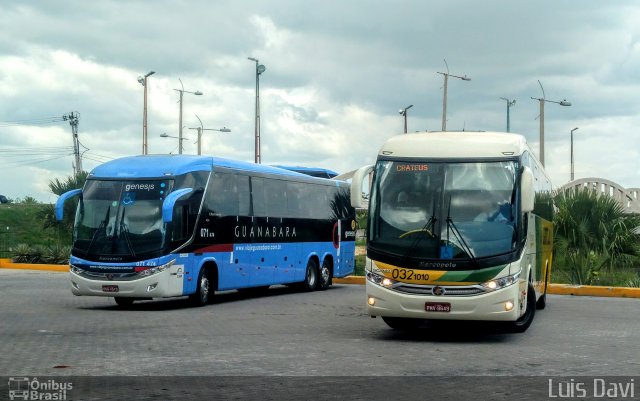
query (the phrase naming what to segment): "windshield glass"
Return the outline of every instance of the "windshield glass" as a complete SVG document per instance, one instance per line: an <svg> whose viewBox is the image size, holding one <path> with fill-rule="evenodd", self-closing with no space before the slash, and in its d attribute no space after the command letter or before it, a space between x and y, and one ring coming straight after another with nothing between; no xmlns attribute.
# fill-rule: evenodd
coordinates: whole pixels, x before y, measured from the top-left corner
<svg viewBox="0 0 640 401"><path fill-rule="evenodd" d="M375 180L372 186L369 229L369 248L399 256L443 260L461 259L474 260L478 258L503 254L515 249L515 227L517 223L517 213L515 182L518 161L482 162L463 163L379 161L376 166Z"/></svg>
<svg viewBox="0 0 640 401"><path fill-rule="evenodd" d="M93 255L125 256L130 257L162 249L164 245L166 225L162 222L162 205L165 197L171 190L173 184L172 180L127 181L110 181L88 180L86 184L76 212L74 232L74 249Z"/></svg>

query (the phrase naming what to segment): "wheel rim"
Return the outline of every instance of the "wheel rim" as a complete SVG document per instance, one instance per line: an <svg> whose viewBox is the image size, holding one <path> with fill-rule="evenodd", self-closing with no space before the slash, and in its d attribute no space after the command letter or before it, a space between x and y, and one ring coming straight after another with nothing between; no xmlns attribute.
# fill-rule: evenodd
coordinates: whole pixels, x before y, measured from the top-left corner
<svg viewBox="0 0 640 401"><path fill-rule="evenodd" d="M315 286L317 277L316 276L316 270L313 265L312 263L309 263L307 267L307 283L310 288L312 288Z"/></svg>
<svg viewBox="0 0 640 401"><path fill-rule="evenodd" d="M203 275L200 281L200 298L203 303L207 301L208 300L209 292L209 281L205 273Z"/></svg>
<svg viewBox="0 0 640 401"><path fill-rule="evenodd" d="M328 266L324 265L323 266L321 270L321 274L320 279L322 280L322 284L325 285L329 282L330 275L330 271Z"/></svg>

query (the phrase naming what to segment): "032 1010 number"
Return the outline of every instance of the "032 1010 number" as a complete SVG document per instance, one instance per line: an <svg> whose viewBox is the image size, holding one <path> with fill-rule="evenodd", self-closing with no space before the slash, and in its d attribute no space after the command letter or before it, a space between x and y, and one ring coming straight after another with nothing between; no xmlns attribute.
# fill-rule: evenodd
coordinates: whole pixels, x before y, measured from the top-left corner
<svg viewBox="0 0 640 401"><path fill-rule="evenodd" d="M394 269L392 272L392 278L398 280L402 280L425 281L429 281L429 274L425 273L416 273L410 269Z"/></svg>

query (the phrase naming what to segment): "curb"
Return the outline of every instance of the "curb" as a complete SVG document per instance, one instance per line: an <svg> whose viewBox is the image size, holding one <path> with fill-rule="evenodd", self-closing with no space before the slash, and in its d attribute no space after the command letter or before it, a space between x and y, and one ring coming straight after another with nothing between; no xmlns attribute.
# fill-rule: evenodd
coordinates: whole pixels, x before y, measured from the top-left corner
<svg viewBox="0 0 640 401"><path fill-rule="evenodd" d="M560 295L585 296L608 297L636 298L640 298L640 288L615 287L595 286L574 285L564 284L554 284L552 283L548 285L547 294ZM364 285L366 279L362 276L348 276L344 278L334 278L332 283L339 284L351 284Z"/></svg>
<svg viewBox="0 0 640 401"><path fill-rule="evenodd" d="M13 263L10 259L0 259L0 268L5 269L35 270L46 271L69 272L69 266L67 265L35 264L17 263Z"/></svg>
<svg viewBox="0 0 640 401"><path fill-rule="evenodd" d="M640 288L616 287L594 286L573 285L565 284L552 284L548 286L547 293L555 295L589 296L604 297L640 298ZM32 270L46 271L69 272L69 265L34 264L14 263L9 259L0 259L0 269L9 269ZM365 285L365 276L348 276L343 278L333 278L333 284Z"/></svg>

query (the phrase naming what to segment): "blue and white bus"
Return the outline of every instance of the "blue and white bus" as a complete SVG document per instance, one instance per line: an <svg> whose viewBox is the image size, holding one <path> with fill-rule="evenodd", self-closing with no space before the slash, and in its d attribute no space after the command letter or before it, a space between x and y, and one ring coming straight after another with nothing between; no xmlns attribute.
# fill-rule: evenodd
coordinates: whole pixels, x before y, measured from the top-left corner
<svg viewBox="0 0 640 401"><path fill-rule="evenodd" d="M350 204L349 184L341 181L317 178L284 169L213 157L177 155L124 157L98 166L89 175L83 189L70 191L59 197L56 206L56 218L62 220L65 201L74 196L79 196L75 219L70 264L71 291L76 295L114 297L118 305L125 306L142 299L188 296L195 305L206 305L215 291L250 288L266 288L271 285L298 283L307 290L322 290L331 285L333 277L343 277L354 272L355 230L355 213Z"/></svg>

